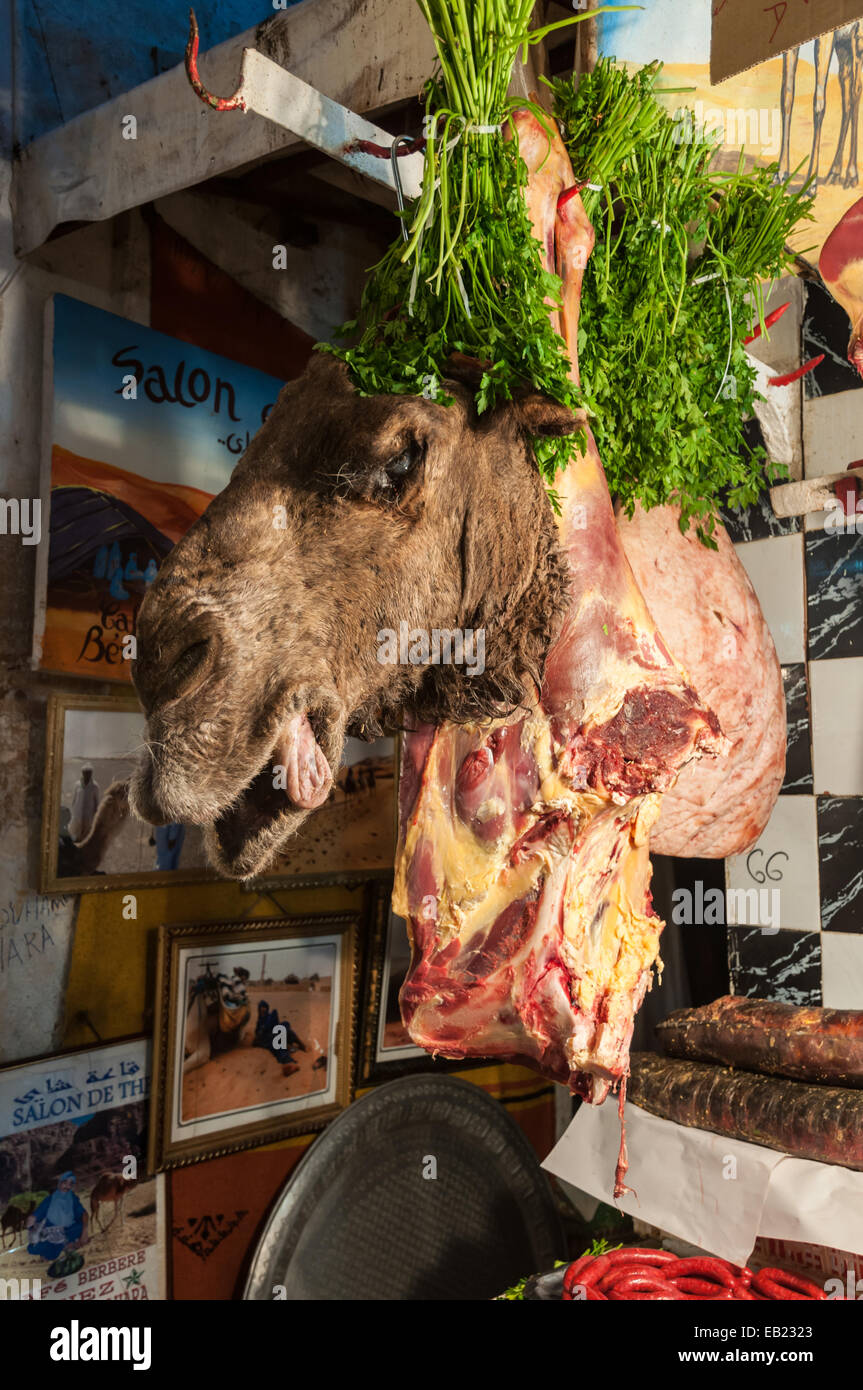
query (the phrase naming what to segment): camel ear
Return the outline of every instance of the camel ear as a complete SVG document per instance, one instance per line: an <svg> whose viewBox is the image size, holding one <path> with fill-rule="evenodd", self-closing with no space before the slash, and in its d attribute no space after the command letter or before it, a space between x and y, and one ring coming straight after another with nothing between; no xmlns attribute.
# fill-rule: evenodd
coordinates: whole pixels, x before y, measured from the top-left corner
<svg viewBox="0 0 863 1390"><path fill-rule="evenodd" d="M532 393L512 401L512 406L520 425L530 436L561 437L574 433L579 425L576 416L570 408L539 393Z"/></svg>

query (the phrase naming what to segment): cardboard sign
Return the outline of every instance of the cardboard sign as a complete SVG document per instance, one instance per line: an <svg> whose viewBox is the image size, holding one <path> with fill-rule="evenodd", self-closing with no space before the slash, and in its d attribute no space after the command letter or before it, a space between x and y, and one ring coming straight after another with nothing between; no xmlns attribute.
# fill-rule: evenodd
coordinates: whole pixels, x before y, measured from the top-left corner
<svg viewBox="0 0 863 1390"><path fill-rule="evenodd" d="M715 84L810 40L863 17L863 0L776 0L772 3L748 0L713 0L710 69L711 83Z"/></svg>

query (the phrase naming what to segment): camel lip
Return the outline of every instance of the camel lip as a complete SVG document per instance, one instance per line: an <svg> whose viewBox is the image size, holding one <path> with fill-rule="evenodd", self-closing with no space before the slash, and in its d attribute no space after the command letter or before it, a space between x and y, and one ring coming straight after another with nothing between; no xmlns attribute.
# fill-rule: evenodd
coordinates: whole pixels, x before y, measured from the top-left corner
<svg viewBox="0 0 863 1390"><path fill-rule="evenodd" d="M287 728L298 712L304 714L310 724L316 743L328 761L331 770L340 760L342 742L336 725L327 720L320 709L312 708L294 712L283 719L268 751L251 777L225 808L208 823L207 843L210 853L220 870L232 877L249 878L262 870L314 809L298 804L292 800L286 787L276 787L273 771Z"/></svg>

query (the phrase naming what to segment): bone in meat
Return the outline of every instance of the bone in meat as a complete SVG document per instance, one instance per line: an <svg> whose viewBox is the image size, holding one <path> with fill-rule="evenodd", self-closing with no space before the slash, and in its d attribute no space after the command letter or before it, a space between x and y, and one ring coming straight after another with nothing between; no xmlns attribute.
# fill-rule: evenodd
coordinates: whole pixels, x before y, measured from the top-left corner
<svg viewBox="0 0 863 1390"><path fill-rule="evenodd" d="M663 924L651 908L648 835L663 792L690 758L724 746L717 720L701 704L657 632L622 550L601 463L589 430L586 445L557 484L563 507L559 534L573 574L572 603L547 662L542 690L529 699L527 708L485 727L425 726L405 736L400 794L400 836L393 906L408 920L413 960L400 997L403 1017L415 1043L449 1057L499 1057L526 1062L596 1104L625 1073L635 1013L648 986ZM593 238L577 194L556 210L542 203L555 225L537 228L544 251L556 244L558 264L568 273L563 320L569 334L577 323L579 279ZM546 144L521 140L523 155ZM529 126L534 117L518 112L516 124Z"/></svg>
<svg viewBox="0 0 863 1390"><path fill-rule="evenodd" d="M656 853L687 857L721 858L748 850L764 829L778 797L785 771L786 711L782 675L774 644L753 588L724 527L716 524L716 551L703 546L692 527L681 534L679 508L666 506L644 510L639 504L630 518L618 513L618 531L640 587L673 652L684 652L697 690L716 713L731 747L727 758L692 761L663 799L661 813L650 837Z"/></svg>

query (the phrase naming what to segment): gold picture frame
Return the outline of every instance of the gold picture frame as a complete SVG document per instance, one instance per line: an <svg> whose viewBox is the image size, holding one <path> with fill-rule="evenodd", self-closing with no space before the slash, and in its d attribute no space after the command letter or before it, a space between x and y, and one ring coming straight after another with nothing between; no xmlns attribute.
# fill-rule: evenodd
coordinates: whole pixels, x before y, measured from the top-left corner
<svg viewBox="0 0 863 1390"><path fill-rule="evenodd" d="M94 780L103 794L116 775L131 772L132 759L102 756L111 743L111 718L130 729L139 720L143 733L145 718L133 693L108 696L51 695L48 699L40 861L40 892L80 893L220 880L220 875L207 863L199 826L184 826L178 853L168 839L174 827L150 827L129 817L90 872L75 837L67 833L72 826L71 779L85 761L94 764ZM267 887L302 888L336 885L352 886L391 876L397 836L398 739L381 740L387 747L339 768L333 808L328 803L309 817L274 868L243 886L254 892ZM343 789L360 767L372 785L347 794ZM135 862L123 870L104 867L119 856L122 844ZM145 859L157 861L161 852L166 860L178 859L177 868L144 867ZM109 833L111 817L105 813L102 824ZM90 843L88 859L97 852ZM357 740L354 755L362 751Z"/></svg>
<svg viewBox="0 0 863 1390"><path fill-rule="evenodd" d="M133 764L132 749L124 750L139 720L142 732L146 719L134 694L119 694L108 697L53 694L48 699L40 867L40 892L77 893L217 880L219 875L206 864L199 827L185 826L178 847L170 842L171 827L150 827L130 817L114 817L107 793L110 782L128 774ZM92 783L100 794L97 806L87 805L90 823L86 835L75 834L75 805L69 808L71 778L88 763L93 766ZM177 868L144 867L144 859L158 860L160 856L177 861ZM134 862L125 870L110 868L124 853ZM159 847L163 830L166 834L164 850Z"/></svg>
<svg viewBox="0 0 863 1390"><path fill-rule="evenodd" d="M401 750L400 733L364 744L362 740L347 738L331 799L308 817L288 843L288 847L271 868L242 886L251 893L274 888L303 888L329 886L355 887L367 882L391 880L398 839L398 790ZM362 773L372 786L349 791L351 778ZM340 859L339 869L325 867ZM347 798L355 796L353 806Z"/></svg>
<svg viewBox="0 0 863 1390"><path fill-rule="evenodd" d="M401 1076L431 1071L442 1072L462 1071L489 1064L486 1058L448 1059L431 1054L411 1041L401 1021L398 1006L398 994L411 956L405 922L393 912L391 904L393 877L391 873L387 879L370 883L367 891L369 907L367 940L364 949L364 969L358 1045L356 1085L358 1089L380 1084Z"/></svg>
<svg viewBox="0 0 863 1390"><path fill-rule="evenodd" d="M149 1129L148 1168L157 1172L320 1129L353 1099L358 969L358 945L361 911L199 925L164 925L159 928L154 1036L154 1066Z"/></svg>

